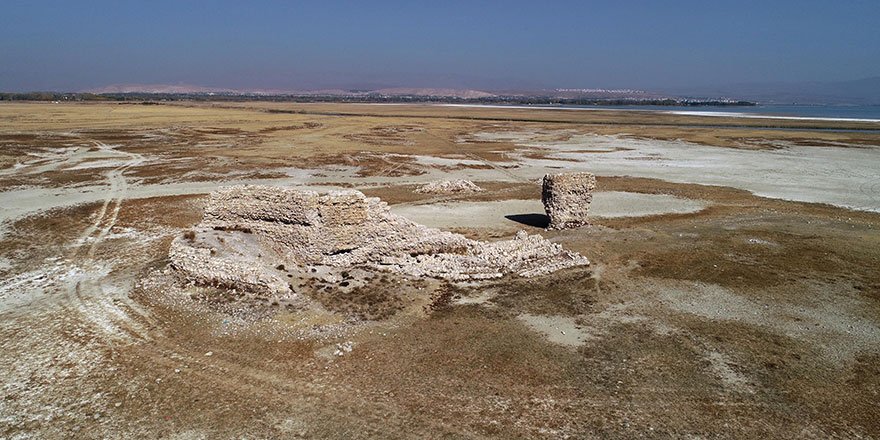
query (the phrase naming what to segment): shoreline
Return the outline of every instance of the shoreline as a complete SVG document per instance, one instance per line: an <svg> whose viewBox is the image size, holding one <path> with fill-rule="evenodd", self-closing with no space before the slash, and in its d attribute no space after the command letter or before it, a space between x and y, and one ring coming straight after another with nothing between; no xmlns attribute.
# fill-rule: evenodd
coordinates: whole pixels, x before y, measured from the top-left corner
<svg viewBox="0 0 880 440"><path fill-rule="evenodd" d="M880 123L880 119L862 118L827 117L795 116L780 116L755 113L720 112L703 111L647 109L621 108L615 108L599 107L595 108L581 107L562 107L511 105L485 104L464 104L442 103L432 105L444 107L513 109L550 110L591 111L613 111L636 112L645 112L686 116L713 117L724 117L754 119L779 119L784 120L807 121L850 122Z"/></svg>

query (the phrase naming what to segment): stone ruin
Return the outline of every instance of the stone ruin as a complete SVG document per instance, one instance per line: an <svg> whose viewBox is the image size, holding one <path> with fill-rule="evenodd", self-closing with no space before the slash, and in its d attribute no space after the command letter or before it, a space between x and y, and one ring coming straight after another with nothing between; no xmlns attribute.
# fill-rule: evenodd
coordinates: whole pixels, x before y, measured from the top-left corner
<svg viewBox="0 0 880 440"><path fill-rule="evenodd" d="M459 180L451 180L431 182L425 184L414 191L418 193L433 194L459 194L481 192L484 190L472 182L468 180L457 179Z"/></svg>
<svg viewBox="0 0 880 440"><path fill-rule="evenodd" d="M411 278L426 277L458 281L491 279L510 274L525 277L539 276L569 267L588 265L587 259L537 235L528 235L522 230L512 240L491 242L474 241L458 234L426 227L391 213L386 203L377 198L369 198L357 191L332 191L323 195L313 191L264 186L231 186L210 194L202 221L196 228L174 239L169 252L172 267L194 284L218 286L258 293L285 294L292 292L288 282L290 269L304 273L321 270L358 268L395 273Z"/></svg>
<svg viewBox="0 0 880 440"><path fill-rule="evenodd" d="M590 173L562 173L560 174L548 174L544 176L542 183L542 202L546 213L550 220L548 229L557 230L581 227L590 224L588 217L590 205L592 200L592 193L596 187L596 177Z"/></svg>

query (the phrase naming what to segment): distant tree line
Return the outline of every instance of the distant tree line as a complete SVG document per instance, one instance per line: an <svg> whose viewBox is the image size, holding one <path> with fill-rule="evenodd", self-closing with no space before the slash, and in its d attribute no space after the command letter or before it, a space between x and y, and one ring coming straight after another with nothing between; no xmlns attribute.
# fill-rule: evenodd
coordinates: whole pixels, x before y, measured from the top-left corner
<svg viewBox="0 0 880 440"><path fill-rule="evenodd" d="M0 101L107 101L113 99L102 95L87 93L71 93L49 92L28 92L26 93L0 93Z"/></svg>
<svg viewBox="0 0 880 440"><path fill-rule="evenodd" d="M276 95L221 93L208 94L204 93L112 93L101 94L79 93L30 92L28 93L0 93L0 101L108 101L148 103L156 103L164 101L209 101L250 102L255 101L313 103L458 103L524 105L544 105L615 106L638 105L665 106L753 106L757 103L748 101L672 98L648 99L622 98L564 98L548 97L498 96L472 98L441 96L361 94L345 95L300 95L284 94Z"/></svg>

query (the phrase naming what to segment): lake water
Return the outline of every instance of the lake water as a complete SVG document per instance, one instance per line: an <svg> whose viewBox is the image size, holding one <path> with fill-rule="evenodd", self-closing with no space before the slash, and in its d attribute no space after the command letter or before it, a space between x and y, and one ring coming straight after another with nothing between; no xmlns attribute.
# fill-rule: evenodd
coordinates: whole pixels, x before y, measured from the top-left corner
<svg viewBox="0 0 880 440"><path fill-rule="evenodd" d="M793 105L766 105L735 107L731 106L642 106L634 105L632 106L565 106L567 107L618 110L626 109L635 110L651 110L669 112L678 112L690 114L716 114L720 116L733 114L738 115L758 115L797 118L803 118L859 120L866 120L880 123L880 105L868 106L823 106Z"/></svg>

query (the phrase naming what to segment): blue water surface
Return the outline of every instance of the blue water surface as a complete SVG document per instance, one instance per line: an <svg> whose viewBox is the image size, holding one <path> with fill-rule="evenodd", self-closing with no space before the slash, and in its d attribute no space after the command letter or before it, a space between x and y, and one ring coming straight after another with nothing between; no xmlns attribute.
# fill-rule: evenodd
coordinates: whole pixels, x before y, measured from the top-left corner
<svg viewBox="0 0 880 440"><path fill-rule="evenodd" d="M746 106L652 106L648 105L600 106L565 106L580 108L592 108L614 110L628 109L637 110L705 112L737 113L776 116L821 118L834 118L880 120L880 106L876 105L870 106L797 105L768 105Z"/></svg>

